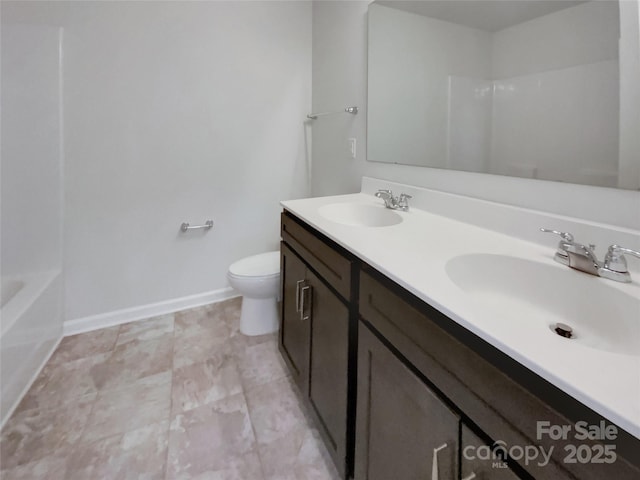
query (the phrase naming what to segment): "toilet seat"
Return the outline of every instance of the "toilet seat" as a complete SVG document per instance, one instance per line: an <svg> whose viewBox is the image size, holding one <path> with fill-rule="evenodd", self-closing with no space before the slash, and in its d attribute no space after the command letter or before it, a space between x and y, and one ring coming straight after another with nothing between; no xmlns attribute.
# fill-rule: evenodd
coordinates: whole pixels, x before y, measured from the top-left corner
<svg viewBox="0 0 640 480"><path fill-rule="evenodd" d="M236 277L270 277L280 275L280 251L274 251L248 257L240 260L232 264L229 268L229 274Z"/></svg>

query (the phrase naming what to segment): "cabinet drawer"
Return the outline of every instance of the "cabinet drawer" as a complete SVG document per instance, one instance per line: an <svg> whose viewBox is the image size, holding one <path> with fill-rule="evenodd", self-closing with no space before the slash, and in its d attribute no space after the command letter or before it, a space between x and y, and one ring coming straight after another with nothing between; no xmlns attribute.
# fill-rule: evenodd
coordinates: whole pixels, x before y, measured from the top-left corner
<svg viewBox="0 0 640 480"><path fill-rule="evenodd" d="M393 283L379 274L371 273L366 269L360 273L359 315L393 345L404 358L415 367L466 416L491 438L517 446L538 445L547 451L553 446L552 464L544 466L533 464L521 466L537 479L566 479L575 477L584 480L599 480L603 478L639 479L639 471L619 456L615 464L564 464L566 445L578 443L592 445L589 441L577 442L569 437L565 442L546 438L537 439L537 421L547 421L554 425L574 425L572 421L547 404L565 406L564 412L573 409L579 414L587 413L588 409L558 390L550 384L486 343L428 305L405 292L402 296L396 293ZM590 411L591 416L583 419L595 425L602 418ZM618 440L616 450L621 453L629 445Z"/></svg>
<svg viewBox="0 0 640 480"><path fill-rule="evenodd" d="M284 211L281 215L281 237L294 250L326 281L344 298L348 300L350 296L351 276L351 261L336 250L319 237L317 233L313 233L296 221L291 214Z"/></svg>

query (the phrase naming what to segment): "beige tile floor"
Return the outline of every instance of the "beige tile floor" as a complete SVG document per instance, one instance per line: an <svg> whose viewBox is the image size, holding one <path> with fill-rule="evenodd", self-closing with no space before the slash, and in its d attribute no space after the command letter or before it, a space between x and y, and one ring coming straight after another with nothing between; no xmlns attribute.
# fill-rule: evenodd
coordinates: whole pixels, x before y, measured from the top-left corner
<svg viewBox="0 0 640 480"><path fill-rule="evenodd" d="M338 479L337 474L319 437L302 407L277 348L276 335L246 337L238 332L240 298L142 321L64 338L58 348L2 431L0 458L0 479L92 480L105 479L196 479L287 480Z"/></svg>

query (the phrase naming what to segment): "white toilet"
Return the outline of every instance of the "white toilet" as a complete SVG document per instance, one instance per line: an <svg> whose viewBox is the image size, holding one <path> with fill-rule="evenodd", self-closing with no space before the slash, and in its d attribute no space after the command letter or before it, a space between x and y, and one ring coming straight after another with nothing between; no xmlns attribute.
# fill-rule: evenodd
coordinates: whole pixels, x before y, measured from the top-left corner
<svg viewBox="0 0 640 480"><path fill-rule="evenodd" d="M240 332L249 336L261 335L277 331L279 323L279 317L277 309L277 300L280 282L280 251L274 251L248 257L240 260L231 265L227 274L228 281L232 287L243 295L241 312L240 325Z"/></svg>

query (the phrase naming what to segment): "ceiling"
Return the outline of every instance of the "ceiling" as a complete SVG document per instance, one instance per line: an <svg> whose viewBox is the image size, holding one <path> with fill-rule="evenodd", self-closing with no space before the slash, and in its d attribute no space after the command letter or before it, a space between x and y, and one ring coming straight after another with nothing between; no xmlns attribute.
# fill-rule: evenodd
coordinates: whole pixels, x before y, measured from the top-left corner
<svg viewBox="0 0 640 480"><path fill-rule="evenodd" d="M411 1L399 0L378 0L374 3L389 7L483 30L494 32L561 10L572 7L585 2L585 0L415 0Z"/></svg>

